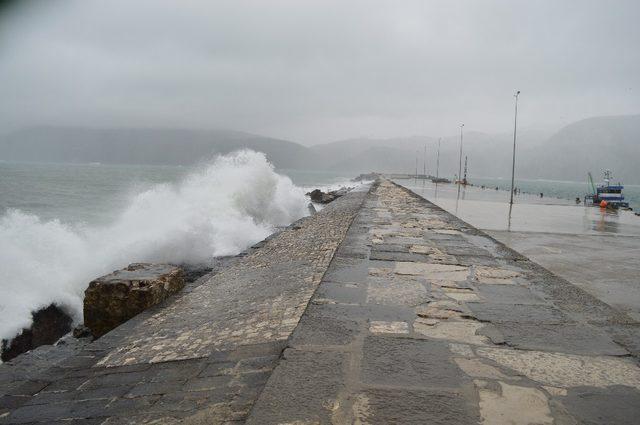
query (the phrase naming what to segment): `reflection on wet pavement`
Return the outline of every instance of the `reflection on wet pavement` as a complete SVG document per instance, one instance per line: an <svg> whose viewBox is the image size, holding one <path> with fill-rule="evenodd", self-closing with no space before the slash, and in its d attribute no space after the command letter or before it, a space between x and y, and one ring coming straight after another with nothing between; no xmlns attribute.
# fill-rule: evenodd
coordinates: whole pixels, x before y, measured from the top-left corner
<svg viewBox="0 0 640 425"><path fill-rule="evenodd" d="M397 180L401 184L471 224L485 231L493 237L612 306L640 321L640 290L637 260L640 256L640 218L628 211L613 211L577 205L567 200L539 197L525 194L516 196L513 210L510 231L508 220L508 192L472 187L461 188L459 199L456 186L449 184L435 184L412 180Z"/></svg>
<svg viewBox="0 0 640 425"><path fill-rule="evenodd" d="M613 211L592 207L585 207L566 200L554 198L539 198L532 195L523 194L515 197L510 230L516 231L576 234L612 234L640 236L640 218L628 211ZM435 184L411 180L397 180L397 183L406 187L467 222L483 230L506 231L508 227L508 192L472 187L461 188L459 198L456 187L452 184Z"/></svg>

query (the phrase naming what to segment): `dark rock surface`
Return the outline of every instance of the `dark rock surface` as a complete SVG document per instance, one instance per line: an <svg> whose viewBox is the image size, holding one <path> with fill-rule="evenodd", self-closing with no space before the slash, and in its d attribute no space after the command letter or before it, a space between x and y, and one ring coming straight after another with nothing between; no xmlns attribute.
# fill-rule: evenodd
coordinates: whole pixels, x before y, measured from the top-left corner
<svg viewBox="0 0 640 425"><path fill-rule="evenodd" d="M354 181L373 181L377 179L380 175L377 173L372 173L364 173L359 175L352 180Z"/></svg>
<svg viewBox="0 0 640 425"><path fill-rule="evenodd" d="M321 191L320 189L316 189L308 193L307 194L313 202L321 204L325 204L329 203L342 196L349 192L349 188L342 188L333 191L325 192Z"/></svg>
<svg viewBox="0 0 640 425"><path fill-rule="evenodd" d="M31 327L27 329L23 329L22 333L11 340L2 340L2 350L1 359L5 362L23 353L43 345L49 345L54 343L64 335L71 331L72 319L62 308L54 304L52 304L47 307L32 313L33 321Z"/></svg>
<svg viewBox="0 0 640 425"><path fill-rule="evenodd" d="M98 278L91 282L85 292L84 307L85 326L91 329L92 334L97 338L150 307L159 303L184 287L184 273L182 269L171 265L159 264L133 263L126 268Z"/></svg>

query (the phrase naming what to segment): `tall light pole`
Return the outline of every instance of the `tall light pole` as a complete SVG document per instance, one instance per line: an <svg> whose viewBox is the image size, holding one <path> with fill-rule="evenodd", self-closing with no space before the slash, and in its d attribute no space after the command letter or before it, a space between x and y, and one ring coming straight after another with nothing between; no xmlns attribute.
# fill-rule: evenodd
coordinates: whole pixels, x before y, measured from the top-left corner
<svg viewBox="0 0 640 425"><path fill-rule="evenodd" d="M436 174L436 179L440 178L439 177L439 164L440 148L441 138L439 138L438 143L437 157Z"/></svg>
<svg viewBox="0 0 640 425"><path fill-rule="evenodd" d="M463 144L463 130L464 124L460 124L460 140L459 159L459 165L458 180L458 184L460 183L462 168L462 161L461 163Z"/></svg>
<svg viewBox="0 0 640 425"><path fill-rule="evenodd" d="M427 150L427 146L425 143L424 147L424 151L423 166L423 179L426 179L426 162Z"/></svg>
<svg viewBox="0 0 640 425"><path fill-rule="evenodd" d="M510 213L511 211L511 207L513 204L514 185L515 165L516 142L517 126L518 97L521 91L517 91L514 96L515 100L515 108L514 125L513 146L512 169L511 183L510 200Z"/></svg>

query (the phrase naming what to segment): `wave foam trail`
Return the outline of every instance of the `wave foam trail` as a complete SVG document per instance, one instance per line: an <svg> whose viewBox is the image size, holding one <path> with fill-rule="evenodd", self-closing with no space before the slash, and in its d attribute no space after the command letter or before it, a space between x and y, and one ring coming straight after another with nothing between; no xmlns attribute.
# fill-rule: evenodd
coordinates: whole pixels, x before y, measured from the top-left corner
<svg viewBox="0 0 640 425"><path fill-rule="evenodd" d="M70 311L77 322L81 320L84 290L92 279L133 262L203 263L209 261L212 256L233 255L271 234L277 226L286 225L305 215L307 202L302 189L295 186L288 177L277 174L262 153L245 150L216 158L212 163L200 167L177 184L162 184L133 196L129 205L110 225L101 227L71 226L58 221L42 221L36 216L13 209L0 218L0 338L11 338L31 323L31 312L54 302Z"/></svg>

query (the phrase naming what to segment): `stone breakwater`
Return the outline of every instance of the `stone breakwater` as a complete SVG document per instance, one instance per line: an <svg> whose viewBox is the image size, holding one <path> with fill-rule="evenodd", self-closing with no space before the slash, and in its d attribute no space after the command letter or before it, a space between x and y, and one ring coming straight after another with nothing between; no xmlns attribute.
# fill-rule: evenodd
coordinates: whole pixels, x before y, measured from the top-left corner
<svg viewBox="0 0 640 425"><path fill-rule="evenodd" d="M108 424L132 423L369 424L401 423L406 424L524 424L635 423L640 411L639 324L411 192L382 179L368 191L349 193L313 216L274 236L200 285L128 321L59 366L26 379L4 379L0 404L0 423L73 422Z"/></svg>
<svg viewBox="0 0 640 425"><path fill-rule="evenodd" d="M295 328L367 194L368 187L352 192L312 216L301 220L260 243L245 256L235 260L211 277L201 280L178 295L142 313L88 345L78 354L41 373L13 371L8 363L0 367L0 423L52 423L56 421L86 419L93 423L115 424L122 423L234 423L245 418L277 362L291 333Z"/></svg>

